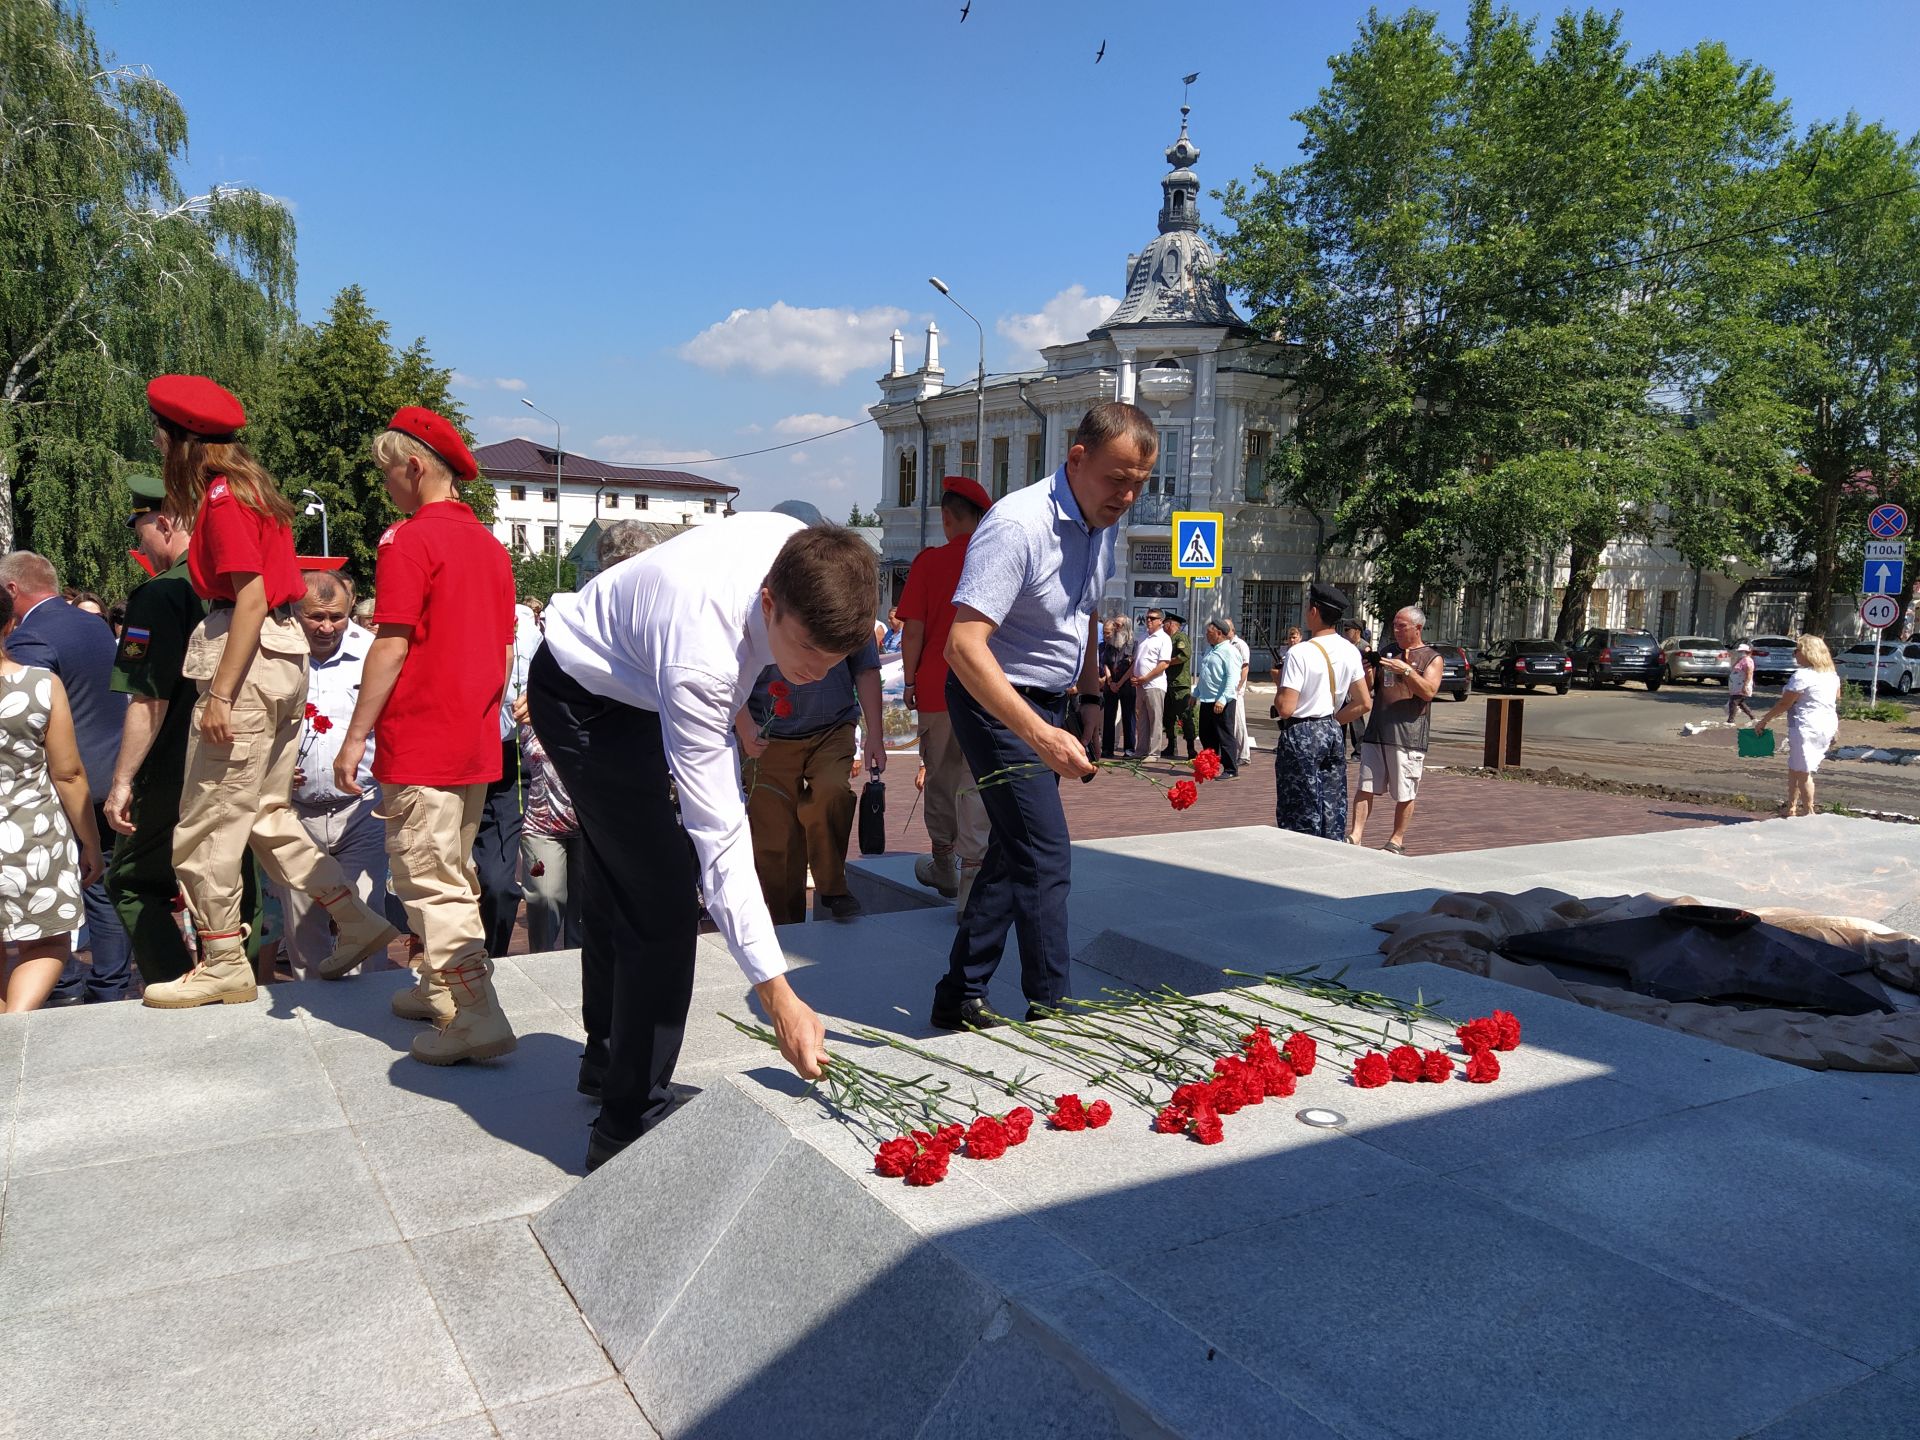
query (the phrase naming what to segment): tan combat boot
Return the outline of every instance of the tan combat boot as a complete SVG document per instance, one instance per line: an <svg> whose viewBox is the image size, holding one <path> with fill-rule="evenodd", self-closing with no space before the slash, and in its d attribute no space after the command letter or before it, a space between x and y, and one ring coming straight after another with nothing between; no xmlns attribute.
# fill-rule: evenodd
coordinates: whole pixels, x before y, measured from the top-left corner
<svg viewBox="0 0 1920 1440"><path fill-rule="evenodd" d="M455 1005L446 980L441 974L430 969L421 961L416 985L393 995L391 1002L392 1012L400 1018L432 1022L437 1026L447 1025L455 1018Z"/></svg>
<svg viewBox="0 0 1920 1440"><path fill-rule="evenodd" d="M333 952L317 965L317 972L323 980L336 980L363 963L381 954L400 932L382 916L365 905L352 890L344 890L329 898L314 897L326 910L336 930Z"/></svg>
<svg viewBox="0 0 1920 1440"><path fill-rule="evenodd" d="M492 963L482 955L445 969L441 979L451 994L455 1010L454 1019L444 1027L415 1037L410 1050L414 1059L433 1065L449 1065L468 1060L492 1059L509 1053L517 1047L517 1039L501 1009L491 981Z"/></svg>
<svg viewBox="0 0 1920 1440"><path fill-rule="evenodd" d="M147 986L142 1004L155 1008L193 1008L213 1003L239 1004L252 1002L258 994L254 969L245 952L245 930L219 935L200 934L201 961L182 978Z"/></svg>
<svg viewBox="0 0 1920 1440"><path fill-rule="evenodd" d="M917 882L924 886L935 889L941 895L951 899L957 895L960 878L960 867L957 857L950 853L944 854L935 853L918 857L915 862L914 872Z"/></svg>

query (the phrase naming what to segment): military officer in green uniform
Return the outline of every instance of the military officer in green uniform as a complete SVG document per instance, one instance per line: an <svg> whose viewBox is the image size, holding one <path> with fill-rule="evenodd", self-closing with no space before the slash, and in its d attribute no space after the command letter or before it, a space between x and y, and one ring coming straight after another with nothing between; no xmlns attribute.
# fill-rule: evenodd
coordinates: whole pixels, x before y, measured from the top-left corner
<svg viewBox="0 0 1920 1440"><path fill-rule="evenodd" d="M173 830L178 819L188 740L197 693L196 682L181 676L188 640L206 611L188 576L189 526L165 511L165 487L159 476L141 474L128 478L135 502L131 523L138 546L153 566L154 575L130 594L112 681L113 690L130 695L118 760L103 813L119 835L106 877L107 889L131 939L135 961L148 984L184 976L193 964L174 908L179 889L172 863Z"/></svg>
<svg viewBox="0 0 1920 1440"><path fill-rule="evenodd" d="M1188 760L1194 759L1196 751L1196 716L1192 692L1193 670L1191 659L1191 639L1184 631L1184 617L1170 610L1165 613L1164 627L1172 642L1171 664L1166 672L1167 686L1164 702L1165 749L1160 753L1163 759L1176 759L1176 727L1184 739Z"/></svg>

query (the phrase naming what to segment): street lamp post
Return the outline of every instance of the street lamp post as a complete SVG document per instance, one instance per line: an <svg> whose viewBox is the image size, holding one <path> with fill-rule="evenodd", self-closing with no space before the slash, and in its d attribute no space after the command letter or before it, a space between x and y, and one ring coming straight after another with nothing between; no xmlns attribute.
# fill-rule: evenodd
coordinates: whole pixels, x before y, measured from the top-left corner
<svg viewBox="0 0 1920 1440"><path fill-rule="evenodd" d="M310 501L304 513L310 516L318 513L322 522L322 556L330 556L330 543L328 513L326 505L316 493L310 489L303 489L300 493L301 497Z"/></svg>
<svg viewBox="0 0 1920 1440"><path fill-rule="evenodd" d="M554 423L556 430L556 489L555 562L554 587L556 592L561 589L564 528L562 514L564 452L560 421L527 399L522 396L522 404Z"/></svg>
<svg viewBox="0 0 1920 1440"><path fill-rule="evenodd" d="M980 482L985 468L984 435L984 330L979 320L953 296L948 286L939 277L929 277L929 283L975 324L979 337L979 356L976 386L976 443L974 480ZM939 477L928 476L929 485ZM988 488L983 481L983 489Z"/></svg>

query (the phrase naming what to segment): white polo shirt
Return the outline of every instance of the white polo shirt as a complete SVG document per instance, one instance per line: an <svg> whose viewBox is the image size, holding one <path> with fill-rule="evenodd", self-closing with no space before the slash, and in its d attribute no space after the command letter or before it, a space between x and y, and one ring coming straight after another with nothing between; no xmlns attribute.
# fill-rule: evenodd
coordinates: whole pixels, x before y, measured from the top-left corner
<svg viewBox="0 0 1920 1440"><path fill-rule="evenodd" d="M696 848L709 910L734 957L753 984L783 973L787 968L757 876L735 754L733 722L763 669L773 662L759 596L767 575L786 540L807 527L784 514L754 512L694 528L595 577L581 593L555 596L546 611L545 643L562 670L591 693L659 714L667 762L677 785L683 826Z"/></svg>
<svg viewBox="0 0 1920 1440"><path fill-rule="evenodd" d="M324 661L309 660L307 704L332 723L324 732L308 723L303 731L298 769L301 779L291 797L295 805L313 808L333 808L348 798L333 785L333 765L358 699L367 653L374 637L372 633L350 620L333 655ZM374 743L370 736L356 777L364 795L378 795L379 787L373 777Z"/></svg>
<svg viewBox="0 0 1920 1440"><path fill-rule="evenodd" d="M1164 629L1149 635L1136 645L1133 674L1137 677L1145 675L1156 666L1172 658L1172 639ZM1140 688L1151 690L1166 690L1168 682L1166 670Z"/></svg>
<svg viewBox="0 0 1920 1440"><path fill-rule="evenodd" d="M1329 633L1293 645L1285 655L1279 689L1294 689L1298 698L1291 716L1296 719L1330 717L1344 704L1353 684L1364 676L1364 662L1359 650L1343 637Z"/></svg>

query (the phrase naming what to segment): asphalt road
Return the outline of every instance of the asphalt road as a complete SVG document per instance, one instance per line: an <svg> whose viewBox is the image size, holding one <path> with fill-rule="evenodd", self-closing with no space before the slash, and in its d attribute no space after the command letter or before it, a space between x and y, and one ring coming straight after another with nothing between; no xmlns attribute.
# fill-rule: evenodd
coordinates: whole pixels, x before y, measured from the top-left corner
<svg viewBox="0 0 1920 1440"><path fill-rule="evenodd" d="M1685 682L1650 693L1637 684L1594 691L1578 686L1562 697L1548 688L1524 697L1522 766L1537 769L1550 768L1612 780L1766 798L1785 795L1785 733L1780 729L1778 754L1765 760L1739 758L1733 731L1721 728L1687 738L1679 732L1689 722L1725 719L1726 690L1718 684L1700 686ZM1829 761L1817 775L1817 795L1822 802L1920 815L1920 767ZM1434 705L1430 762L1457 768L1481 765L1487 706L1478 690L1464 703L1442 697ZM1875 726L1870 740L1861 732L1861 742L1920 749L1920 697L1915 697L1905 726ZM1264 719L1271 696L1270 685L1251 704L1256 737L1273 736L1272 722ZM1761 687L1751 705L1762 714L1778 695L1778 687ZM1850 743L1865 727L1843 725L1841 743Z"/></svg>

